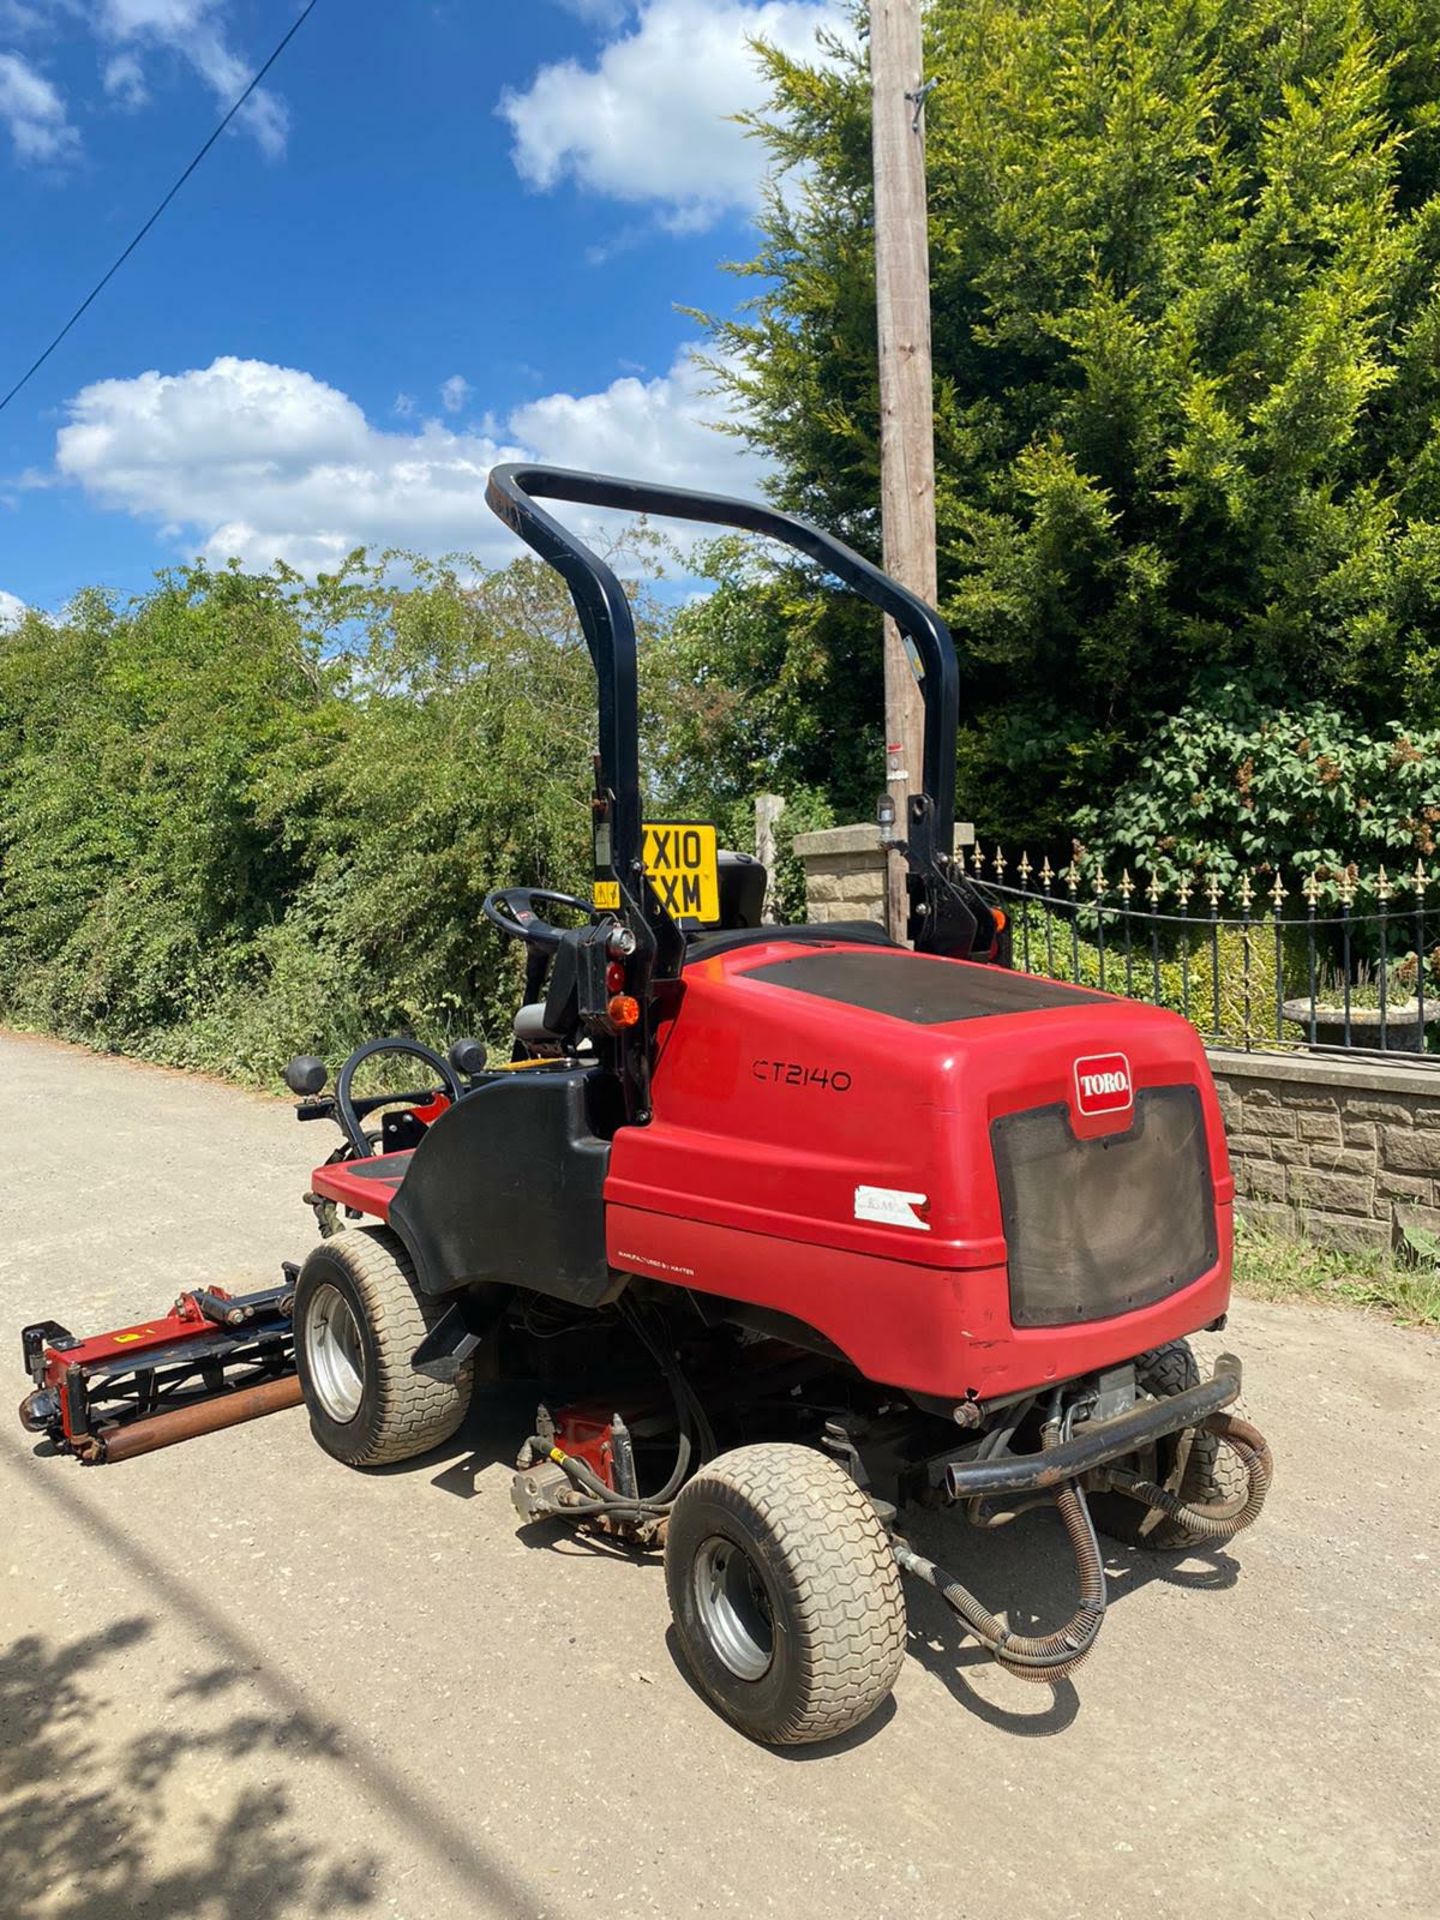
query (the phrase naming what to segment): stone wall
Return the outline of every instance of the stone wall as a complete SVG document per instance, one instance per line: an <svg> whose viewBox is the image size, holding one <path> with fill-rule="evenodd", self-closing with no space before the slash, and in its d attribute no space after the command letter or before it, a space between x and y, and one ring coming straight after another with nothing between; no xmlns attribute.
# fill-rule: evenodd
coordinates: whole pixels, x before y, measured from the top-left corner
<svg viewBox="0 0 1440 1920"><path fill-rule="evenodd" d="M1216 1049L1210 1056L1221 1098L1242 1214L1337 1244L1391 1246L1408 1223L1440 1231L1440 1069L1299 1053L1245 1054Z"/></svg>
<svg viewBox="0 0 1440 1920"><path fill-rule="evenodd" d="M807 918L812 922L856 920L884 920L884 884L885 854L880 843L878 826L860 823L796 835L792 848L806 870ZM974 845L974 827L966 822L955 827L955 851Z"/></svg>

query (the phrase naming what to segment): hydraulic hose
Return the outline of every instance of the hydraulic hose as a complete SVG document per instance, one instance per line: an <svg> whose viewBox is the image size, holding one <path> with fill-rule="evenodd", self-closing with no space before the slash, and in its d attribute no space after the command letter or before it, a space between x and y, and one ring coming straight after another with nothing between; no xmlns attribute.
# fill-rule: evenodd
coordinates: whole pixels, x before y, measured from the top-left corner
<svg viewBox="0 0 1440 1920"><path fill-rule="evenodd" d="M1073 1481L1057 1489L1053 1497L1070 1541L1079 1577L1080 1603L1068 1622L1054 1634L1039 1637L1015 1634L957 1580L897 1539L894 1547L899 1565L932 1585L1000 1664L1017 1678L1050 1685L1072 1673L1088 1656L1103 1624L1107 1595L1102 1557L1084 1493ZM1062 1413L1059 1390L1055 1391L1042 1431L1042 1447L1048 1450L1069 1437L1078 1404Z"/></svg>
<svg viewBox="0 0 1440 1920"><path fill-rule="evenodd" d="M564 1514L579 1516L603 1512L615 1517L624 1516L655 1517L669 1510L689 1468L693 1446L688 1430L681 1429L675 1462L668 1480L655 1494L643 1496L626 1495L608 1487L593 1471L585 1460L567 1454L557 1462L574 1485L591 1496L588 1500L566 1505Z"/></svg>
<svg viewBox="0 0 1440 1920"><path fill-rule="evenodd" d="M1212 1435L1239 1457L1247 1472L1247 1494L1237 1511L1231 1503L1189 1503L1151 1481L1124 1471L1113 1471L1112 1480L1115 1489L1159 1511L1202 1540L1220 1542L1229 1539L1254 1523L1264 1506L1273 1474L1273 1459L1267 1442L1254 1426L1231 1412L1223 1411L1209 1417L1198 1430Z"/></svg>
<svg viewBox="0 0 1440 1920"><path fill-rule="evenodd" d="M637 1522L654 1521L667 1515L695 1457L697 1436L702 1461L717 1451L714 1433L701 1401L666 1344L663 1332L648 1325L643 1311L622 1296L619 1310L634 1334L654 1359L671 1393L678 1435L676 1457L666 1483L654 1494L640 1495L634 1484L634 1456L630 1433L617 1414L614 1424L618 1487L608 1486L583 1458L565 1453L550 1437L531 1435L520 1450L516 1469L523 1473L531 1464L547 1458L559 1466L581 1498L570 1500L559 1510L566 1518L583 1519L599 1515Z"/></svg>
<svg viewBox="0 0 1440 1920"><path fill-rule="evenodd" d="M1080 1603L1070 1620L1056 1633L1042 1637L1015 1634L993 1615L958 1580L896 1539L895 1550L899 1566L934 1587L1002 1667L1020 1679L1045 1684L1057 1682L1077 1669L1091 1651L1103 1623L1107 1600L1102 1558L1083 1492L1072 1483L1057 1491L1054 1499L1069 1537L1079 1573Z"/></svg>
<svg viewBox="0 0 1440 1920"><path fill-rule="evenodd" d="M623 1294L618 1303L620 1313L636 1336L649 1352L666 1380L676 1404L677 1417L684 1426L684 1411L688 1408L700 1449L701 1460L712 1458L718 1450L715 1435L702 1400L685 1375L667 1340L663 1325L647 1325L647 1311Z"/></svg>

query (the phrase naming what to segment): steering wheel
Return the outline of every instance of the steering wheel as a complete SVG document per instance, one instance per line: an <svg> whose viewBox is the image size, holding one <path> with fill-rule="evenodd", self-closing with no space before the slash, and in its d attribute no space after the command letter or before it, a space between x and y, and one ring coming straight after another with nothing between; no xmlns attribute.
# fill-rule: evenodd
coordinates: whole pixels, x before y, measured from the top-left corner
<svg viewBox="0 0 1440 1920"><path fill-rule="evenodd" d="M354 1150L354 1158L373 1157L373 1143L365 1133L352 1101L352 1089L355 1072L360 1065L377 1054L387 1052L402 1054L417 1058L427 1066L443 1087L451 1104L459 1103L463 1091L456 1073L449 1063L424 1044L406 1038L378 1038L359 1047L347 1059L337 1079L335 1101L340 1123Z"/></svg>
<svg viewBox="0 0 1440 1920"><path fill-rule="evenodd" d="M589 918L593 910L589 903L564 893L542 889L516 887L492 891L486 895L482 908L485 917L504 934L548 953L553 953L561 944L563 932L536 912L537 903L567 907Z"/></svg>

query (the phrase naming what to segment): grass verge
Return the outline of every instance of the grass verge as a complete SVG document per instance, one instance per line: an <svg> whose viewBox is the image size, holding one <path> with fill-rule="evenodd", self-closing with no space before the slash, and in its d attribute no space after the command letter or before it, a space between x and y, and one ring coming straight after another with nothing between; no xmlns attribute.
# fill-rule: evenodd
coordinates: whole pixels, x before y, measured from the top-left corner
<svg viewBox="0 0 1440 1920"><path fill-rule="evenodd" d="M1263 1300L1292 1300L1357 1307L1383 1314L1397 1324L1440 1330L1440 1267L1376 1249L1343 1250L1241 1223L1236 1235L1234 1278L1238 1292Z"/></svg>

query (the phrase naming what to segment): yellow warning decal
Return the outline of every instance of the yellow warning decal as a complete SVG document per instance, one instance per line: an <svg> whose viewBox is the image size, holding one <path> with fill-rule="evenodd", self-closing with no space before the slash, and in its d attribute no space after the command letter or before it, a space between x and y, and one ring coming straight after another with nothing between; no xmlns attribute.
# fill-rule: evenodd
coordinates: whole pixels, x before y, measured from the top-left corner
<svg viewBox="0 0 1440 1920"><path fill-rule="evenodd" d="M648 823L644 829L643 864L662 905L675 918L713 922L719 920L718 875L718 835L714 825L683 823Z"/></svg>
<svg viewBox="0 0 1440 1920"><path fill-rule="evenodd" d="M152 1336L149 1328L141 1330L114 1334L113 1339L116 1344L137 1341L147 1336Z"/></svg>
<svg viewBox="0 0 1440 1920"><path fill-rule="evenodd" d="M598 910L619 911L621 900L619 883L615 881L595 880L593 891L593 905Z"/></svg>

